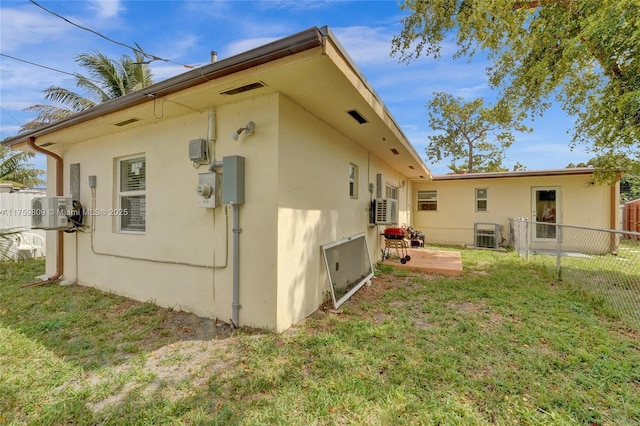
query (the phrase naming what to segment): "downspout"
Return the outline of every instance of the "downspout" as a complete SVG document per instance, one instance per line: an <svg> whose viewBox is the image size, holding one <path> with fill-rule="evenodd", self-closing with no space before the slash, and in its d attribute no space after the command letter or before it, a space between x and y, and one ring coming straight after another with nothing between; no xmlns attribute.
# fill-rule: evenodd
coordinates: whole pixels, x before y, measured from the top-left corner
<svg viewBox="0 0 640 426"><path fill-rule="evenodd" d="M36 152L46 155L52 158L56 161L56 196L63 196L63 160L59 155L40 147L35 144L36 138L32 136L27 142L27 145ZM33 286L47 284L57 280L62 277L63 271L63 256L64 252L63 237L63 231L58 229L57 234L56 263L56 272L50 277L45 280L27 284L24 286Z"/></svg>

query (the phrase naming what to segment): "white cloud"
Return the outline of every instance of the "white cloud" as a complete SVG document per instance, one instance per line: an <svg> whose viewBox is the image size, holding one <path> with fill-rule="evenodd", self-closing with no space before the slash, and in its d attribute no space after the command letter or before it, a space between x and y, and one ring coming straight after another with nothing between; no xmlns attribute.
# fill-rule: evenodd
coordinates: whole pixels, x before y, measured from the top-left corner
<svg viewBox="0 0 640 426"><path fill-rule="evenodd" d="M183 66L174 64L166 64L158 62L158 66L154 66L153 63L150 66L153 76L153 81L157 83L172 77L184 73L190 70Z"/></svg>
<svg viewBox="0 0 640 426"><path fill-rule="evenodd" d="M257 47L267 44L280 38L281 37L259 37L255 38L250 38L239 40L232 42L225 46L219 54L219 59L224 59L231 56L242 53Z"/></svg>
<svg viewBox="0 0 640 426"><path fill-rule="evenodd" d="M37 44L44 41L53 41L62 37L68 32L69 26L61 20L36 9L27 7L19 8L12 8L2 7L0 10L0 35L2 42L2 49L3 53L8 53L16 51L25 46Z"/></svg>
<svg viewBox="0 0 640 426"><path fill-rule="evenodd" d="M97 12L97 17L103 19L113 18L117 16L120 12L124 10L123 6L119 0L91 0L89 7Z"/></svg>
<svg viewBox="0 0 640 426"><path fill-rule="evenodd" d="M468 101L477 98L482 97L484 92L490 90L487 84L480 84L470 87L462 87L454 90L453 95L461 97ZM484 104L486 105L489 103L487 102Z"/></svg>
<svg viewBox="0 0 640 426"><path fill-rule="evenodd" d="M388 64L395 63L398 61L390 55L391 51L391 41L392 35L387 28L380 28L361 26L347 27L333 28L332 30L351 58L360 66L375 64Z"/></svg>

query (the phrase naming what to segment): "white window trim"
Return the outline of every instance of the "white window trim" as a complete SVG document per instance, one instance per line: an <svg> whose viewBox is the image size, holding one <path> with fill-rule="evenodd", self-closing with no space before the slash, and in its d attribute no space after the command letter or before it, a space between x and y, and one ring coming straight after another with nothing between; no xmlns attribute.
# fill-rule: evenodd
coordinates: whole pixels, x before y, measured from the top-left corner
<svg viewBox="0 0 640 426"><path fill-rule="evenodd" d="M416 193L416 208L418 212L437 212L439 207L438 192L438 190L418 190ZM435 201L436 206L436 210L431 210L419 209L421 201L428 201L433 202ZM418 195L422 192L430 192L435 193L435 199L421 199Z"/></svg>
<svg viewBox="0 0 640 426"><path fill-rule="evenodd" d="M121 202L122 196L144 196L146 201L146 190L121 191L121 165L123 161L139 158L144 159L145 165L146 168L146 156L143 152L139 154L117 158L116 164L117 172L117 179L116 183L117 187L116 191L117 207L117 211L120 213L123 209ZM116 215L117 227L118 233L127 234L141 235L146 233L146 214L145 217L145 230L141 231L122 229L122 219L123 215ZM145 189L146 187L146 175L145 177Z"/></svg>
<svg viewBox="0 0 640 426"><path fill-rule="evenodd" d="M485 213L483 212L488 212L488 205L489 207L488 198L489 200L488 188L484 187L479 187L481 188L476 188L474 189L475 195L475 211L478 212ZM478 201L485 201L486 203L486 207L483 211L478 208ZM482 190L486 191L486 197L484 198L479 198L478 195L478 190Z"/></svg>
<svg viewBox="0 0 640 426"><path fill-rule="evenodd" d="M358 189L359 173L358 166L353 163L349 163L349 197L352 199L358 199ZM351 173L353 169L353 176L352 178ZM353 187L353 192L352 190Z"/></svg>
<svg viewBox="0 0 640 426"><path fill-rule="evenodd" d="M387 183L385 187L385 194L386 198L391 198L397 200L399 200L399 189L398 187L391 184ZM395 197L391 196L389 196L389 190L392 190L390 191L395 192Z"/></svg>

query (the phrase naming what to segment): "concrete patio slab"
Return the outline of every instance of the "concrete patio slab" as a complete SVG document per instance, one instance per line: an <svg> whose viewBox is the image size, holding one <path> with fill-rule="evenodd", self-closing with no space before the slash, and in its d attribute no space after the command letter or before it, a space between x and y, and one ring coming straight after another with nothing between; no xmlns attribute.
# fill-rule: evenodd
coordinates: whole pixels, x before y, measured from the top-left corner
<svg viewBox="0 0 640 426"><path fill-rule="evenodd" d="M407 253L411 259L403 265L398 258L385 259L382 263L386 265L391 265L400 268L408 269L420 272L457 276L462 274L462 265L460 252L452 251L444 251L425 248L408 248Z"/></svg>

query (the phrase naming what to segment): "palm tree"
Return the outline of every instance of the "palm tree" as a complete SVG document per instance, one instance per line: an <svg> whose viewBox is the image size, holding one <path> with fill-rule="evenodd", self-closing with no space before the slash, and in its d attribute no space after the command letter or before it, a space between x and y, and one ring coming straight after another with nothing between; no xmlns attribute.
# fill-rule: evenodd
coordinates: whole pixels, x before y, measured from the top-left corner
<svg viewBox="0 0 640 426"><path fill-rule="evenodd" d="M33 168L34 167L26 162L36 154L30 152L21 152L11 153L7 148L0 146L0 183L11 183L15 186L20 187L31 187L45 184L45 182L38 177L46 173L42 170Z"/></svg>
<svg viewBox="0 0 640 426"><path fill-rule="evenodd" d="M127 94L136 91L153 84L151 72L143 54L135 50L135 60L127 55L123 55L118 61L114 61L97 51L92 53L83 53L76 57L76 62L87 70L88 77L80 74L76 74L76 86L86 92L86 97L65 88L54 86L44 90L44 99L61 105L36 104L25 109L25 111L34 111L38 113L37 117L23 125L20 130L22 132L35 129L67 117L101 103Z"/></svg>

